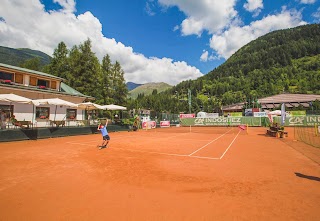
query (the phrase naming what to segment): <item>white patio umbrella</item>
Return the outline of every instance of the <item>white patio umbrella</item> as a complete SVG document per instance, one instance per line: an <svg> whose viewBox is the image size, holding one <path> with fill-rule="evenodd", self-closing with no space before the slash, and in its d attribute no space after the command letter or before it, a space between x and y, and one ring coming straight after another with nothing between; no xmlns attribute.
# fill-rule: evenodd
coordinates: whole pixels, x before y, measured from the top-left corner
<svg viewBox="0 0 320 221"><path fill-rule="evenodd" d="M77 104L67 101L64 100L59 98L51 98L47 99L40 99L32 100L32 104L33 102L36 106L41 105L54 105L56 106L55 111L54 119L55 121L57 106L66 106L73 107L77 108L78 106Z"/></svg>
<svg viewBox="0 0 320 221"><path fill-rule="evenodd" d="M88 110L100 109L105 110L106 108L98 104L97 104L90 102L84 102L86 103L81 103L77 104L77 105L79 109Z"/></svg>
<svg viewBox="0 0 320 221"><path fill-rule="evenodd" d="M98 104L97 104L90 102L83 102L85 103L80 103L78 104L78 108L81 109L88 111L89 110L94 110L96 109L105 110L106 108ZM89 114L88 116L88 121L89 119Z"/></svg>
<svg viewBox="0 0 320 221"><path fill-rule="evenodd" d="M17 103L32 104L32 99L31 99L21 96L11 93L9 94L0 94L0 101L9 102L10 104L10 108L12 103ZM10 119L11 117L11 110L10 112ZM33 122L33 116L32 118L32 124ZM34 109L34 106L33 107Z"/></svg>
<svg viewBox="0 0 320 221"><path fill-rule="evenodd" d="M106 108L108 110L126 110L127 108L126 107L112 104L110 105L103 105L102 107Z"/></svg>
<svg viewBox="0 0 320 221"><path fill-rule="evenodd" d="M0 94L0 101L10 102L10 103L14 102L19 103L32 104L32 100L28 98L14 94L10 93L11 94Z"/></svg>
<svg viewBox="0 0 320 221"><path fill-rule="evenodd" d="M103 107L104 107L108 110L112 111L119 110L126 110L127 108L123 106L112 104L108 105L103 105Z"/></svg>
<svg viewBox="0 0 320 221"><path fill-rule="evenodd" d="M32 100L32 104L33 103L36 105L58 105L63 106L78 107L78 105L74 103L67 101L64 100L59 98L51 98L47 99L40 99Z"/></svg>

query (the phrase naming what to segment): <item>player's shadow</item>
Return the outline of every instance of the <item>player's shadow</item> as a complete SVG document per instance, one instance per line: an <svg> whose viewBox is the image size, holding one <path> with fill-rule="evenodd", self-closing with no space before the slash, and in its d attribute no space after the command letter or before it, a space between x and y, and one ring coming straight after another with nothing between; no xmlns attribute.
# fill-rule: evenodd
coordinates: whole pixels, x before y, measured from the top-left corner
<svg viewBox="0 0 320 221"><path fill-rule="evenodd" d="M312 180L320 182L320 177L310 176L306 175L296 172L295 171L295 175L301 178L309 179Z"/></svg>

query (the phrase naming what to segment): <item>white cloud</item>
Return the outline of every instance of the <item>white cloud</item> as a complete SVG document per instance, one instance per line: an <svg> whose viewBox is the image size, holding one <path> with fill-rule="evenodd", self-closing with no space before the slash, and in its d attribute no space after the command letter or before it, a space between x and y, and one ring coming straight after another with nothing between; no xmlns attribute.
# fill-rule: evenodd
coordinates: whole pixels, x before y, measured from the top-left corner
<svg viewBox="0 0 320 221"><path fill-rule="evenodd" d="M247 11L252 12L254 13L254 17L258 15L261 11L262 8L263 10L263 4L262 0L247 0L247 1L244 5L244 7Z"/></svg>
<svg viewBox="0 0 320 221"><path fill-rule="evenodd" d="M160 4L165 7L178 7L187 17L181 24L181 29L182 35L193 35L201 36L203 31L208 31L212 36L210 40L210 47L213 49L216 56L213 55L209 56L209 52L203 52L200 58L201 61L205 61L224 58L226 59L229 57L240 48L251 41L267 33L275 30L291 28L300 25L306 24L302 19L301 12L294 10L288 10L284 7L281 13L273 15L269 15L260 20L254 21L247 25L242 25L242 22L235 9L237 0L222 1L220 0L159 0ZM247 0L243 7L254 14L256 17L263 7L263 0Z"/></svg>
<svg viewBox="0 0 320 221"><path fill-rule="evenodd" d="M90 12L86 12L77 16L73 13L75 10L75 0L54 0L58 3L62 5L63 9L58 11L52 11L46 12L39 0L28 1L22 0L2 0L0 10L0 14L3 19L0 19L0 45L16 48L23 47L42 51L52 56L54 48L62 41L69 47L82 43L89 38L92 40L92 49L100 60L108 53L113 61L119 61L125 73L125 79L136 83L157 82L163 81L172 85L179 83L183 80L192 79L202 76L202 73L196 68L189 65L183 61L174 61L169 58L148 58L141 54L135 53L133 48L124 45L114 39L105 38L102 32L102 25L98 19Z"/></svg>
<svg viewBox="0 0 320 221"><path fill-rule="evenodd" d="M175 31L179 30L179 25L176 25L173 29L173 31Z"/></svg>
<svg viewBox="0 0 320 221"><path fill-rule="evenodd" d="M237 13L234 9L235 3L236 5L236 0L220 1L222 0L196 0L159 0L160 4L165 7L171 7L178 6L179 10L185 13L187 17L181 24L181 29L182 35L192 35L194 34L200 36L205 29L210 33L214 33L221 30L230 24L232 20L236 19Z"/></svg>
<svg viewBox="0 0 320 221"><path fill-rule="evenodd" d="M207 60L208 62L208 51L204 51L200 57L200 61L206 62Z"/></svg>
<svg viewBox="0 0 320 221"><path fill-rule="evenodd" d="M248 25L240 27L241 26L232 26L228 29L226 31L213 35L210 41L210 47L217 52L218 55L223 57L227 59L240 48L251 41L265 34L275 30L284 29L295 27L300 25L307 24L302 19L301 13L295 10L290 11L283 8L282 12L276 15L270 15L266 17L261 20L255 21Z"/></svg>
<svg viewBox="0 0 320 221"><path fill-rule="evenodd" d="M300 3L303 4L312 4L316 2L316 0L301 0Z"/></svg>
<svg viewBox="0 0 320 221"><path fill-rule="evenodd" d="M75 12L76 11L75 7L76 3L75 5L75 0L53 0L53 2L57 3L62 6L63 10L62 8L62 11L69 13Z"/></svg>
<svg viewBox="0 0 320 221"><path fill-rule="evenodd" d="M219 58L212 55L209 56L209 52L206 50L205 49L200 57L200 61L205 62L217 59L219 59Z"/></svg>
<svg viewBox="0 0 320 221"><path fill-rule="evenodd" d="M320 7L319 7L316 12L315 11L312 15L313 18L314 16L315 22L319 23L320 21Z"/></svg>
<svg viewBox="0 0 320 221"><path fill-rule="evenodd" d="M152 8L153 8L153 3L154 5L153 0L149 1L151 0L147 1L145 6L145 10L149 16L154 16L155 14L155 13Z"/></svg>

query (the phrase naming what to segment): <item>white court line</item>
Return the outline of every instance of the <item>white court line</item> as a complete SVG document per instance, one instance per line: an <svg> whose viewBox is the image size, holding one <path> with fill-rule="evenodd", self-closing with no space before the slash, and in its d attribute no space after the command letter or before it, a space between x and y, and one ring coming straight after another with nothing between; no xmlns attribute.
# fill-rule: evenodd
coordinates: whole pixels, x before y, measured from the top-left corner
<svg viewBox="0 0 320 221"><path fill-rule="evenodd" d="M238 136L239 135L241 131L240 130L228 147L225 151L220 158L209 157L193 156L191 155L199 151L210 144L226 134L232 130L230 130L228 131L217 138L213 140L207 144L202 147L191 154L187 155L183 154L173 154L167 153L155 152L149 151L137 150L122 148L113 148L111 149L117 150L121 150L133 152L138 152L142 153L155 154L171 156L183 157L187 157L201 159L217 160L221 160L227 152ZM68 143L78 145L92 146L94 145L89 145L85 143L80 143L70 142L66 142ZM96 141L91 141L94 142Z"/></svg>
<svg viewBox="0 0 320 221"><path fill-rule="evenodd" d="M234 142L240 133L241 131L240 129L238 133L236 136L230 144L226 150L222 155L220 158L221 160L223 157L229 149Z"/></svg>
<svg viewBox="0 0 320 221"><path fill-rule="evenodd" d="M138 152L152 154L166 155L170 156L187 157L203 159L220 160L220 158L203 157L197 156L192 156L180 154L175 154L165 153L157 152L153 152L138 150L129 149L121 148L113 148L116 150L122 150L134 152Z"/></svg>
<svg viewBox="0 0 320 221"><path fill-rule="evenodd" d="M111 148L114 150L122 150L132 152L137 152L151 154L155 154L171 156L184 157L196 158L201 159L218 160L220 160L220 158L206 157L196 156L192 156L180 154L172 154L168 153L154 152L149 151L137 150L122 148L117 147L115 148ZM90 145L82 143L75 143L69 142L67 143L78 145L92 146L94 145Z"/></svg>
<svg viewBox="0 0 320 221"><path fill-rule="evenodd" d="M195 153L199 151L207 146L220 138L226 134L230 131L232 130L232 129L228 131L218 137L210 142L203 146L197 150L190 154L188 155L191 156Z"/></svg>

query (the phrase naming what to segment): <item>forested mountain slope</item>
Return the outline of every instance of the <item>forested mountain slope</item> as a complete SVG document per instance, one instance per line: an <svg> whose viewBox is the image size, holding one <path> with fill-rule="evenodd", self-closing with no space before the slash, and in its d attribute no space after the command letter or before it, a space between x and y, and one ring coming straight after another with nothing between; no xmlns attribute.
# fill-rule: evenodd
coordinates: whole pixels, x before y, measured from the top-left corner
<svg viewBox="0 0 320 221"><path fill-rule="evenodd" d="M0 63L8 64L10 65L17 66L19 67L20 65L28 60L38 58L40 62L40 65L43 66L47 65L50 63L51 57L48 55L40 51L33 50L24 48L18 49L0 46Z"/></svg>
<svg viewBox="0 0 320 221"><path fill-rule="evenodd" d="M307 93L320 94L320 24L312 24L289 29L276 31L267 34L249 43L241 48L234 54L223 64L206 75L195 80L191 80L182 82L165 92L167 94L166 101L166 105L156 109L171 111L187 111L188 106L186 102L177 104L176 99L183 100L187 100L187 90L190 89L192 96L192 110L198 110L202 109L211 112L221 109L221 106L245 101L282 93ZM141 98L135 105L143 106L152 104L152 100L160 99L158 95Z"/></svg>
<svg viewBox="0 0 320 221"><path fill-rule="evenodd" d="M179 83L173 90L179 90L182 88L191 88L194 93L208 93L222 99L221 100L223 104L228 104L251 98L263 97L276 94L283 92L298 93L311 93L320 94L320 24L313 24L290 29L277 31L270 33L255 40L244 46L233 55L223 64L206 75L196 80Z"/></svg>

